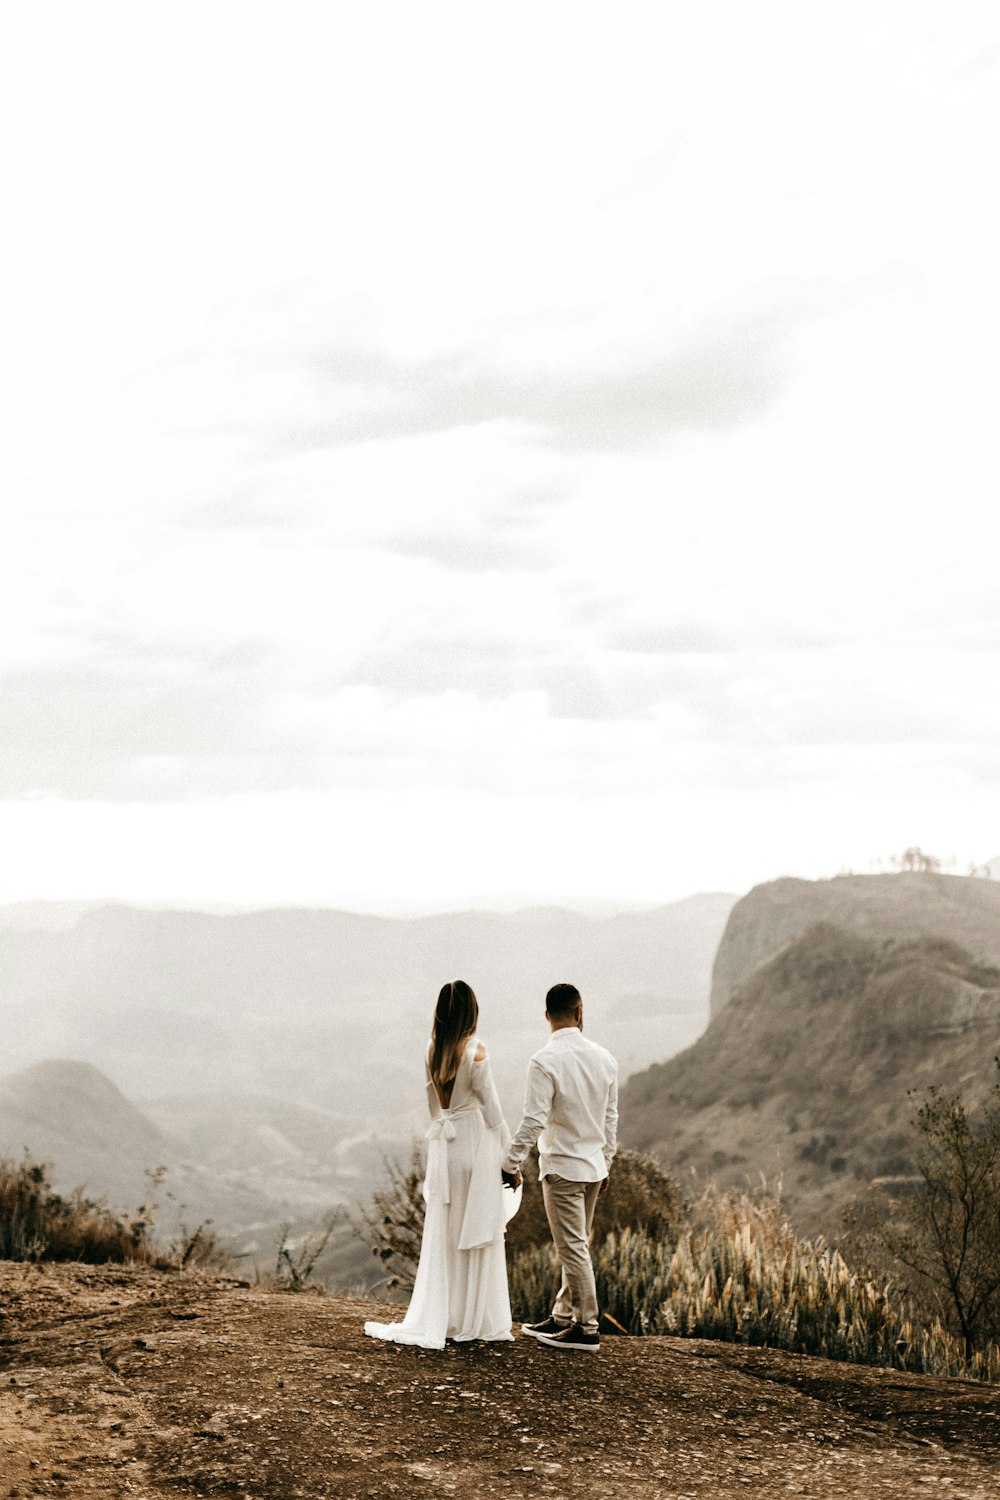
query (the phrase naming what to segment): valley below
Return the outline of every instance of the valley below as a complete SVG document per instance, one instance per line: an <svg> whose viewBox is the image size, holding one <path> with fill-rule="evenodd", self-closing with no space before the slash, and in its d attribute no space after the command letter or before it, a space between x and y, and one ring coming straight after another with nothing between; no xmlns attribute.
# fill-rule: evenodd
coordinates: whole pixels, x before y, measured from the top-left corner
<svg viewBox="0 0 1000 1500"><path fill-rule="evenodd" d="M330 911L285 910L223 915L126 907L25 907L0 910L0 1156L51 1163L53 1184L64 1194L78 1187L131 1214L155 1200L159 1235L169 1240L208 1218L252 1273L273 1270L275 1241L284 1222L299 1239L335 1211L340 1216L318 1273L340 1289L368 1286L374 1278L370 1254L350 1229L349 1213L383 1179L385 1159L406 1160L427 1126L422 1060L438 990L448 977L468 975L480 995L481 1028L505 1112L513 1124L520 1112L527 1059L545 1039L544 992L555 979L571 976L586 996L586 1028L617 1052L623 1076L692 1043L706 1025L712 961L735 897L708 893L653 910L598 917L554 909L389 920ZM147 1173L166 1169L154 1191Z"/></svg>
<svg viewBox="0 0 1000 1500"><path fill-rule="evenodd" d="M617 1055L622 1079L620 1140L665 1162L690 1199L710 1183L738 1191L779 1188L797 1231L838 1242L846 1213L879 1182L902 1180L911 1171L913 1098L928 1086L965 1090L973 1107L990 1089L1000 1042L1000 882L927 873L771 881L741 898L706 893L659 909L599 918L550 909L399 920L316 910L225 915L106 907L65 912L10 909L0 924L0 1002L5 1022L0 1079L0 1156L46 1161L61 1193L79 1187L132 1214L155 1198L160 1237L169 1241L209 1218L250 1275L271 1273L281 1225L299 1242L333 1214L337 1220L317 1275L341 1291L375 1290L381 1270L351 1226L352 1213L384 1179L386 1160L405 1161L426 1127L421 1058L442 974L474 975L481 1001L481 1026L508 1121L518 1120L527 1058L545 1040L544 992L554 977L572 975L585 995L585 1029ZM154 1192L147 1173L166 1169Z"/></svg>

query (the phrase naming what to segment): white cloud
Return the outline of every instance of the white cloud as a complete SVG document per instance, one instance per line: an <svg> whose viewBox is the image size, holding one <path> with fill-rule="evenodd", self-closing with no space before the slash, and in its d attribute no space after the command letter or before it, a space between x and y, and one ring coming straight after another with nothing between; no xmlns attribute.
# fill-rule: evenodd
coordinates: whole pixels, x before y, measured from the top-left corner
<svg viewBox="0 0 1000 1500"><path fill-rule="evenodd" d="M4 275L5 546L0 556L0 812L27 888L185 888L370 892L447 887L413 851L469 842L470 889L658 891L664 859L695 883L735 884L787 868L835 867L899 840L986 857L996 848L998 604L996 586L997 235L991 195L997 31L989 8L926 2L826 17L787 4L709 12L619 8L614 22L578 6L507 10L502 28L464 6L417 14L404 7L292 7L277 30L229 7L176 7L166 30L132 7L62 8L57 28L24 11L12 21L21 64L0 106L6 135L24 143L12 170ZM340 828L343 865L333 881L307 839L325 821ZM396 821L391 873L366 851L371 827ZM261 834L247 867L233 796ZM59 852L46 877L31 852L33 827ZM209 832L216 853L196 872L184 853ZM81 852L92 837L104 851L89 876ZM706 838L726 845L723 867L704 856Z"/></svg>

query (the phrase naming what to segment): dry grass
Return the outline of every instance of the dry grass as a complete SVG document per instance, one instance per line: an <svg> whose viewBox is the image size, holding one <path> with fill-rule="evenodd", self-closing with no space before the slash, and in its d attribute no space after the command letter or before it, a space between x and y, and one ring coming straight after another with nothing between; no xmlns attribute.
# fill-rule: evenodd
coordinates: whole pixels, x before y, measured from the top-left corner
<svg viewBox="0 0 1000 1500"><path fill-rule="evenodd" d="M599 1299L610 1321L632 1334L687 1336L778 1348L837 1360L931 1374L1000 1381L1000 1347L992 1343L966 1359L962 1343L937 1322L922 1327L890 1285L879 1286L852 1269L838 1252L823 1243L800 1240L783 1216L777 1198L759 1204L746 1197L712 1195L701 1201L691 1224L673 1246L642 1231L623 1230L606 1236L595 1259ZM517 1253L511 1265L511 1290L516 1316L534 1320L551 1309L560 1276L551 1250L541 1247Z"/></svg>
<svg viewBox="0 0 1000 1500"><path fill-rule="evenodd" d="M20 1261L79 1261L91 1264L134 1261L149 1262L154 1259L146 1240L146 1221L139 1219L129 1221L115 1216L104 1204L87 1199L79 1189L67 1198L53 1192L46 1167L27 1158L19 1164L0 1158L0 1259Z"/></svg>
<svg viewBox="0 0 1000 1500"><path fill-rule="evenodd" d="M108 1263L148 1264L163 1267L219 1267L228 1263L230 1257L206 1220L192 1228L182 1223L169 1243L161 1246L156 1239L156 1205L152 1199L163 1178L162 1168L149 1173L150 1199L132 1214L114 1214L104 1202L91 1200L80 1187L67 1196L53 1191L47 1165L26 1158L19 1163L0 1157L0 1260L40 1262L71 1261L94 1265Z"/></svg>

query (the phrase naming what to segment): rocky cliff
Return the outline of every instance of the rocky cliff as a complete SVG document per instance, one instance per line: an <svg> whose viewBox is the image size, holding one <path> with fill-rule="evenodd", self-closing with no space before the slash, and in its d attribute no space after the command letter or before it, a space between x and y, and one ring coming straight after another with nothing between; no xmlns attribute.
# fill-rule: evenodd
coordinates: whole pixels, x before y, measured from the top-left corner
<svg viewBox="0 0 1000 1500"><path fill-rule="evenodd" d="M739 985L698 1042L683 1054L632 1078L621 1095L623 1143L664 1154L681 1175L694 1168L700 1179L738 1188L782 1179L786 1203L799 1230L837 1235L844 1207L875 1178L907 1172L913 1144L911 1120L915 1107L908 1091L934 1084L982 1096L995 1078L993 1059L1000 1041L1000 969L984 966L958 946L941 939L868 940L828 924L817 924L800 933Z"/></svg>
<svg viewBox="0 0 1000 1500"><path fill-rule="evenodd" d="M904 939L930 934L941 935L965 948L975 959L1000 963L1000 881L926 873L850 875L817 882L787 878L754 887L731 911L714 961L709 1010L713 1017L724 1007L736 987L783 945L816 922L826 922L867 939Z"/></svg>

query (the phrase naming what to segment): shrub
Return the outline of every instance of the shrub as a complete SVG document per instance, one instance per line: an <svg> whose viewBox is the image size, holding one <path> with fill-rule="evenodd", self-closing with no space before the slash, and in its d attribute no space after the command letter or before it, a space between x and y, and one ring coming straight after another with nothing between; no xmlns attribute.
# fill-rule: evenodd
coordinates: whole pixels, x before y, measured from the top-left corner
<svg viewBox="0 0 1000 1500"><path fill-rule="evenodd" d="M27 1261L75 1260L92 1264L133 1261L149 1262L156 1259L147 1241L148 1220L142 1211L132 1220L114 1215L103 1203L87 1199L80 1188L67 1197L53 1192L46 1166L26 1158L19 1164L0 1158L0 1259Z"/></svg>
<svg viewBox="0 0 1000 1500"><path fill-rule="evenodd" d="M674 1179L652 1156L623 1148L616 1156L611 1170L609 1190L597 1201L594 1220L594 1240L599 1241L609 1233L627 1228L642 1229L651 1235L673 1243L686 1220L688 1208ZM548 1244L551 1238L538 1177L537 1158L534 1154L525 1164L522 1206L508 1226L506 1242L512 1255L528 1247Z"/></svg>
<svg viewBox="0 0 1000 1500"><path fill-rule="evenodd" d="M383 1163L387 1181L385 1186L375 1191L369 1206L359 1208L354 1228L356 1235L370 1245L372 1254L379 1262L384 1272L381 1283L390 1289L412 1290L422 1236L425 1207L422 1192L424 1173L422 1150L419 1142L413 1142L408 1163L386 1158Z"/></svg>
<svg viewBox="0 0 1000 1500"><path fill-rule="evenodd" d="M280 1225L276 1247L276 1262L273 1284L278 1290L296 1293L304 1291L322 1292L326 1289L311 1280L318 1262L340 1220L339 1210L333 1210L325 1216L319 1231L307 1233L299 1240L292 1239L292 1225L287 1222Z"/></svg>
<svg viewBox="0 0 1000 1500"><path fill-rule="evenodd" d="M966 1358L1000 1340L1000 1080L993 1087L982 1110L974 1115L960 1094L948 1095L933 1087L926 1090L913 1122L918 1141L910 1173L898 1183L896 1192L861 1206L851 1217L850 1228L862 1256L873 1266L903 1279L910 1296L928 1319L936 1319L961 1340Z"/></svg>
<svg viewBox="0 0 1000 1500"><path fill-rule="evenodd" d="M156 1245L157 1191L163 1183L165 1168L147 1171L148 1199L131 1214L114 1214L104 1202L88 1198L80 1187L67 1196L53 1191L47 1165L33 1161L26 1155L20 1164L0 1158L0 1259L19 1261L76 1261L90 1264L115 1263L140 1263L181 1268L228 1266L232 1256L205 1220L192 1227L181 1220L176 1234L166 1246Z"/></svg>
<svg viewBox="0 0 1000 1500"><path fill-rule="evenodd" d="M385 1160L386 1184L375 1192L369 1205L359 1209L355 1232L366 1242L385 1272L383 1280L390 1290L411 1291L420 1249L425 1207L422 1192L424 1169L420 1143L414 1142L408 1162ZM674 1178L650 1156L624 1149L615 1157L608 1192L598 1201L595 1213L595 1239L626 1227L641 1228L655 1236L674 1241L687 1211ZM522 1207L508 1225L507 1242L509 1255L551 1242L538 1175L537 1158L525 1163Z"/></svg>

